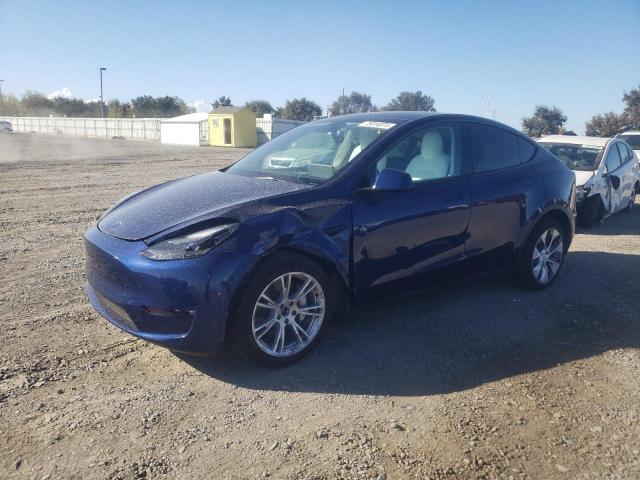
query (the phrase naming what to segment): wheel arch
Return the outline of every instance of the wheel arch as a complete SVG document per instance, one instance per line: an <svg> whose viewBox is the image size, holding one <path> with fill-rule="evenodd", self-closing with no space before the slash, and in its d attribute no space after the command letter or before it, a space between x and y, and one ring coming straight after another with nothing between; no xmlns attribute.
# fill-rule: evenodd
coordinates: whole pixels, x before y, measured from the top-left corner
<svg viewBox="0 0 640 480"><path fill-rule="evenodd" d="M519 249L522 250L528 241L532 233L538 224L545 219L553 219L562 227L563 233L568 240L565 247L565 252L567 251L572 241L574 233L574 225L568 213L563 208L553 208L544 212L540 215L537 218L530 226Z"/></svg>
<svg viewBox="0 0 640 480"><path fill-rule="evenodd" d="M235 289L232 297L228 305L228 316L225 327L225 339L228 338L229 330L238 301L251 276L268 262L279 256L284 256L293 254L303 256L315 263L323 270L329 279L334 299L332 309L335 312L341 312L347 309L351 303L351 296L348 281L345 274L340 272L334 262L318 253L292 245L283 245L262 254L252 266L245 274L242 280Z"/></svg>
<svg viewBox="0 0 640 480"><path fill-rule="evenodd" d="M554 209L547 212L541 216L535 224L546 218L550 218L554 220L559 223L563 230L564 235L567 240L566 245L565 252L567 251L572 241L574 233L573 226L568 214L562 210L558 209Z"/></svg>

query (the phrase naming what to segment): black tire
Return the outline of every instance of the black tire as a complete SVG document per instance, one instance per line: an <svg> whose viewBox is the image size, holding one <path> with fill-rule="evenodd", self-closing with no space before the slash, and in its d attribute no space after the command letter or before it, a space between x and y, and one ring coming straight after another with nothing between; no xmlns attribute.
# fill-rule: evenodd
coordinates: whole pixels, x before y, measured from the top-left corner
<svg viewBox="0 0 640 480"><path fill-rule="evenodd" d="M584 200L583 204L578 209L578 223L584 228L592 228L596 223L600 222L604 215L604 205L599 194Z"/></svg>
<svg viewBox="0 0 640 480"><path fill-rule="evenodd" d="M519 284L524 288L531 290L541 290L547 288L556 280L560 273L566 252L567 241L566 234L560 224L556 221L550 218L542 218L531 232L523 250L516 276ZM533 257L534 249L538 241L545 231L550 229L555 229L561 236L563 244L562 255L559 267L549 282L540 283L534 274Z"/></svg>
<svg viewBox="0 0 640 480"><path fill-rule="evenodd" d="M261 365L269 367L280 367L294 363L312 351L319 342L331 321L333 301L333 293L328 277L321 267L305 256L293 253L277 254L269 258L252 273L250 279L241 291L235 304L234 310L229 318L230 324L228 330L228 343L231 348ZM300 351L288 356L273 356L263 351L254 337L253 328L253 316L257 301L266 287L274 280L281 276L292 272L301 272L311 276L318 282L323 292L325 304L324 317L318 331L312 341Z"/></svg>

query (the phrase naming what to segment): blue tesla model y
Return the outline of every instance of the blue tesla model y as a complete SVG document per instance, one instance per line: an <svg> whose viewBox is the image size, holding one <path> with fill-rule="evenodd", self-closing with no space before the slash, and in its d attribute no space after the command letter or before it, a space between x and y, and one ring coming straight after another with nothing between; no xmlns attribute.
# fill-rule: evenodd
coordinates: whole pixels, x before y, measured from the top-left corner
<svg viewBox="0 0 640 480"><path fill-rule="evenodd" d="M335 313L379 299L471 274L497 270L512 271L515 279L527 289L544 289L557 278L575 229L575 174L546 150L512 128L490 120L470 116L419 112L389 112L350 115L318 120L293 129L252 152L234 164L219 171L177 179L128 196L109 209L85 235L88 296L95 309L110 322L133 335L177 351L206 353L225 343L262 364L276 366L291 363L312 350Z"/></svg>

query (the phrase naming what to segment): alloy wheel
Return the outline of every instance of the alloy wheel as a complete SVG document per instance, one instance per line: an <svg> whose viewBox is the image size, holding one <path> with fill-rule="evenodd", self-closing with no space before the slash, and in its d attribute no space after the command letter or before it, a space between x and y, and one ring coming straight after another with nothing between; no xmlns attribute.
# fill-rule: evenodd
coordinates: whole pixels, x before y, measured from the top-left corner
<svg viewBox="0 0 640 480"><path fill-rule="evenodd" d="M560 268L564 253L563 238L559 231L554 228L549 228L542 233L535 245L532 258L532 268L534 277L539 284L544 285L549 283L553 280Z"/></svg>
<svg viewBox="0 0 640 480"><path fill-rule="evenodd" d="M258 298L253 309L252 322L253 337L260 349L268 355L276 357L286 357L294 355L309 346L320 330L325 316L326 302L323 290L319 282L312 276L303 272L290 272L282 275L271 281L262 292Z"/></svg>

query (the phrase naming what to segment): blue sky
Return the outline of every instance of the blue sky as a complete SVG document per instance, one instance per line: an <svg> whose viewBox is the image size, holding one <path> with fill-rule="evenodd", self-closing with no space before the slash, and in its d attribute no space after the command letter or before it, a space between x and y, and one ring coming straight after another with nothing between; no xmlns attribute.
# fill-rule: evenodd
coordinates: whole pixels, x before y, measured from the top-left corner
<svg viewBox="0 0 640 480"><path fill-rule="evenodd" d="M98 66L108 67L104 78L105 98L129 99L141 94L181 96L186 102L207 101L228 94L237 105L254 98L265 98L277 107L289 98L307 96L325 108L343 91L355 90L371 94L376 105L384 105L401 90L421 90L435 98L437 110L482 115L487 94L491 94L496 119L519 128L522 117L530 114L536 104L556 105L569 116L568 127L582 133L585 121L595 114L622 110L622 93L640 85L640 0L574 1L348 1L180 1L37 2L0 0L0 78L4 78L3 91L20 95L29 88L48 94L66 88L77 98L92 99L99 97Z"/></svg>

